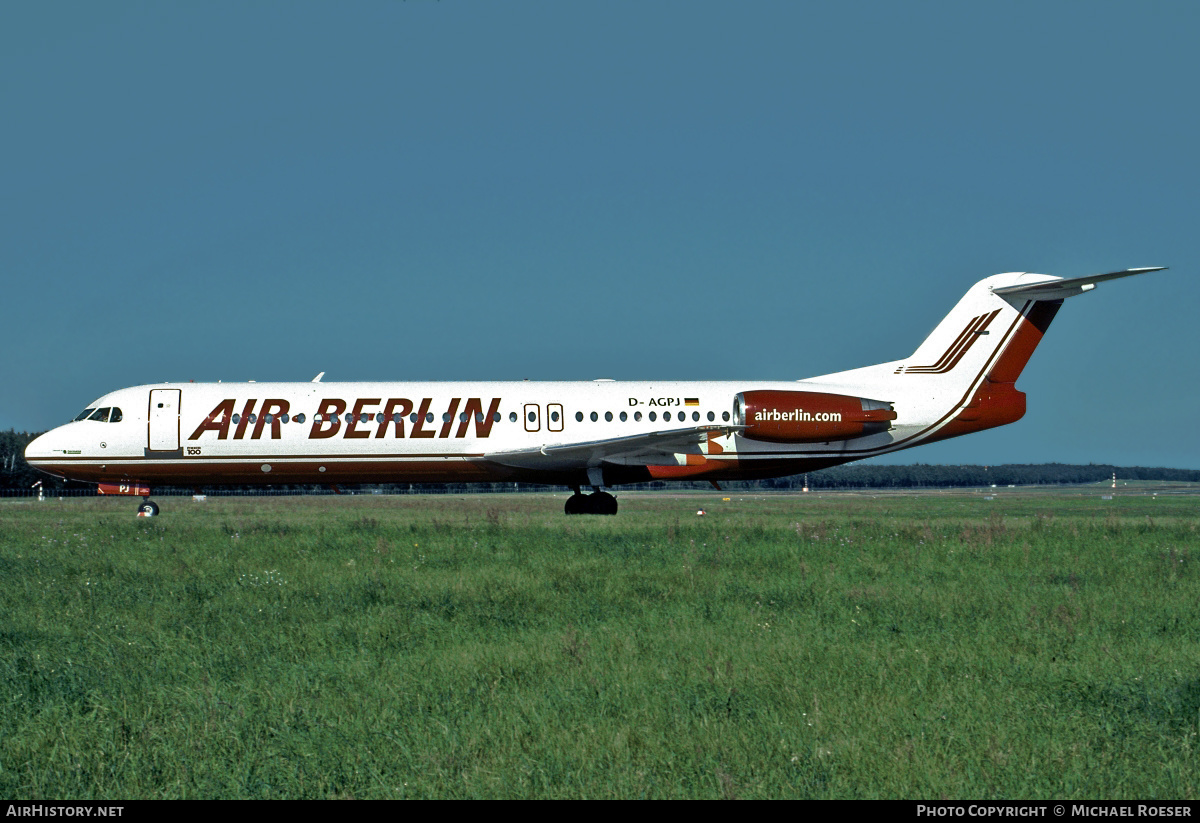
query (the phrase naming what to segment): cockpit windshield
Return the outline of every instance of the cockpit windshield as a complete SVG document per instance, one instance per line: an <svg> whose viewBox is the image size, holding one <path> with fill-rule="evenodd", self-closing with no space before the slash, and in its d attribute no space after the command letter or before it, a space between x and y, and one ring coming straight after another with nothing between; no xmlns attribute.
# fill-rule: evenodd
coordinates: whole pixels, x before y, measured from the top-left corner
<svg viewBox="0 0 1200 823"><path fill-rule="evenodd" d="M122 421L123 417L121 409L116 407L107 407L99 408L91 407L86 409L82 412L74 419L75 421L88 420L113 423Z"/></svg>

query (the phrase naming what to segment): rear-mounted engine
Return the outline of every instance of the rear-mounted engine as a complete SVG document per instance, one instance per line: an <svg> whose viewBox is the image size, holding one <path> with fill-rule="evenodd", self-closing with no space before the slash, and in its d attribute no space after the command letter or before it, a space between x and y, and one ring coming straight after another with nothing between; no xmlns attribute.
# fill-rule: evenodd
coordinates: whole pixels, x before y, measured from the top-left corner
<svg viewBox="0 0 1200 823"><path fill-rule="evenodd" d="M897 415L890 403L871 399L815 392L761 390L738 393L734 401L734 423L747 427L740 433L745 437L756 440L783 443L815 443L850 439L888 431Z"/></svg>

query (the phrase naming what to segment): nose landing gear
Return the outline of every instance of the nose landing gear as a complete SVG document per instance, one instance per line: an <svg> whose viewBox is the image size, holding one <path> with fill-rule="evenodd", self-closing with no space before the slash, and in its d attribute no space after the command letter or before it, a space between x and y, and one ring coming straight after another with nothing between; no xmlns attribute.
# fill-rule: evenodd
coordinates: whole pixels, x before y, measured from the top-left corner
<svg viewBox="0 0 1200 823"><path fill-rule="evenodd" d="M139 482L126 480L118 482L102 482L98 484L97 491L99 495L142 496L143 502L137 507L137 517L153 517L159 514L159 506L149 499L152 490L149 486Z"/></svg>

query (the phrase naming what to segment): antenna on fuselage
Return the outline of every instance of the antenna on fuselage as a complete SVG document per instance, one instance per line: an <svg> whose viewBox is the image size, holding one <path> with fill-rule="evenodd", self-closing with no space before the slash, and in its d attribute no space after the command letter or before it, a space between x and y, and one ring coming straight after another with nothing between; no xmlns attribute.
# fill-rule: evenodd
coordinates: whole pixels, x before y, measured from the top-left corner
<svg viewBox="0 0 1200 823"><path fill-rule="evenodd" d="M326 374L322 371L313 378L311 382L316 383L321 382L321 378Z"/></svg>

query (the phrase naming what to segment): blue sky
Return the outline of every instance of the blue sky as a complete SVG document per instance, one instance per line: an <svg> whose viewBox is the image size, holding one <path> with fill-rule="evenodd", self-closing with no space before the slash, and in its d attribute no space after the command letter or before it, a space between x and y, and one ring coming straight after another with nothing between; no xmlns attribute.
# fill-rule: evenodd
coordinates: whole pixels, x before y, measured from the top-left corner
<svg viewBox="0 0 1200 823"><path fill-rule="evenodd" d="M899 454L892 462L983 463L1064 461L1200 467L1195 316L1200 114L1196 94L1200 7L1193 3L1009 3L411 2L10 3L0 6L0 254L6 352L0 363L0 427L39 431L67 420L94 397L118 387L167 380L327 380L524 379L794 379L906 356L975 280L1013 269L1072 276L1138 266L1170 265L1170 271L1104 285L1067 303L1017 386L1030 395L1027 417L1013 426Z"/></svg>

